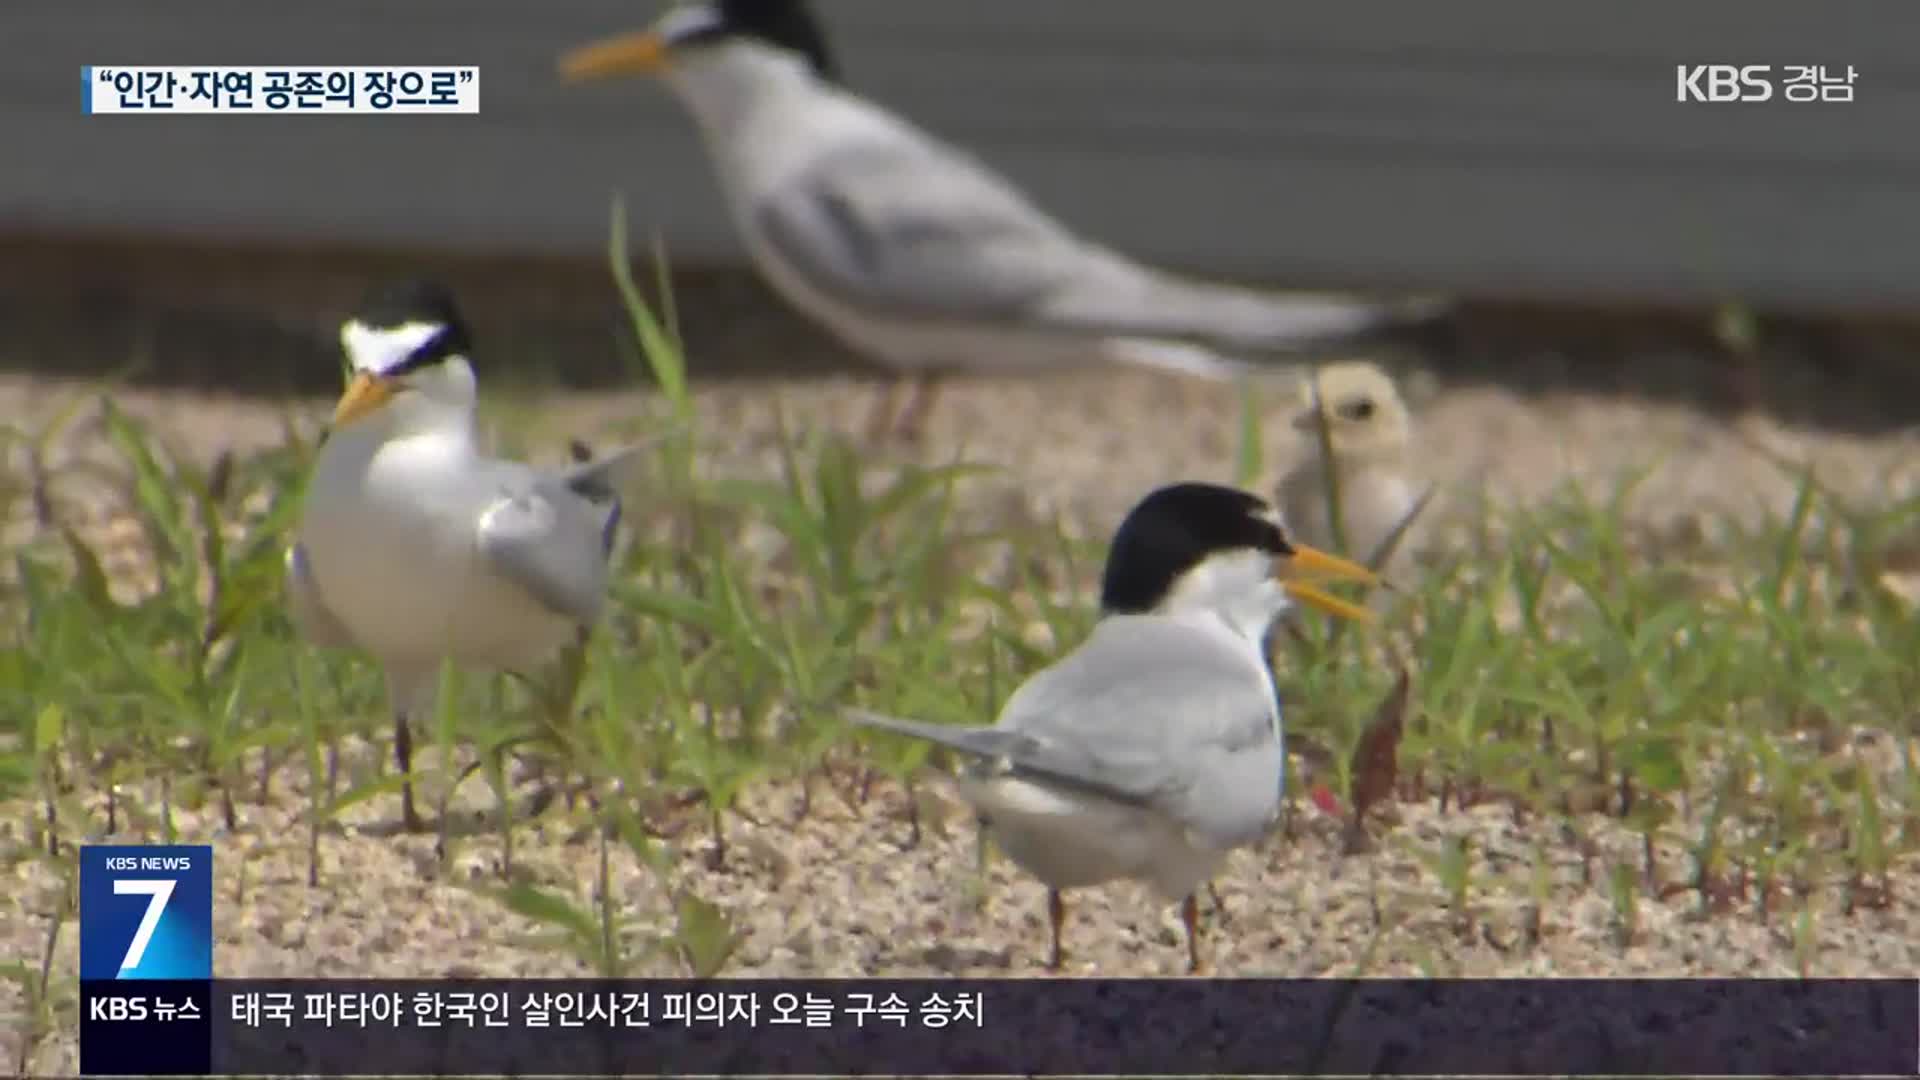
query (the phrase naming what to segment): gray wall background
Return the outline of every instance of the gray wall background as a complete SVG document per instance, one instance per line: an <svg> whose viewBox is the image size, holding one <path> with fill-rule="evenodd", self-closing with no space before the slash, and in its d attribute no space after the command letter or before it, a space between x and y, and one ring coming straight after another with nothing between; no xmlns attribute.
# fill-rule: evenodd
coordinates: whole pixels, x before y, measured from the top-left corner
<svg viewBox="0 0 1920 1080"><path fill-rule="evenodd" d="M1243 0L820 0L849 82L998 166L1064 220L1129 252L1196 271L1312 287L1416 288L1541 299L1701 301L1732 293L1762 304L1809 311L1910 308L1920 294L1920 7L1907 0L1772 3L1701 0L1547 4L1532 0L1451 0L1447 3ZM660 5L629 0L328 0L0 0L0 231L186 235L205 243L329 244L595 257L605 250L609 196L624 191L637 239L657 229L679 261L724 265L740 258L689 124L661 89L641 81L563 86L552 71L556 54L595 35L644 25ZM87 64L480 64L483 113L476 117L82 117L77 70ZM1675 63L1852 64L1858 74L1854 103L1730 105L1675 102Z"/></svg>

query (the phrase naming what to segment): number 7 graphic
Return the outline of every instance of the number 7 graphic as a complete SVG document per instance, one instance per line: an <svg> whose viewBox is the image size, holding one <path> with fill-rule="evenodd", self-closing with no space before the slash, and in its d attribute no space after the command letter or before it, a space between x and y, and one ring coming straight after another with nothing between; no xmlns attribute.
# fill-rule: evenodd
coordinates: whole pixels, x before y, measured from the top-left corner
<svg viewBox="0 0 1920 1080"><path fill-rule="evenodd" d="M116 879L113 883L113 892L117 895L148 895L150 899L132 940L119 967L122 972L137 968L175 888L176 881L171 879Z"/></svg>

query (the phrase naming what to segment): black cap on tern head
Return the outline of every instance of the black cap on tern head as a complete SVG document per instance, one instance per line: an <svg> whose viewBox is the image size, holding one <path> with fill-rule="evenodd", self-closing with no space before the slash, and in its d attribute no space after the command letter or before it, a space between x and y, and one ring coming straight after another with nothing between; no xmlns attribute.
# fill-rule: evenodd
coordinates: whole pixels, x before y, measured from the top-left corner
<svg viewBox="0 0 1920 1080"><path fill-rule="evenodd" d="M385 369L390 373L426 366L454 355L469 356L471 348L470 332L451 291L442 283L427 279L402 279L377 285L366 294L348 322L371 330L392 330L412 326L435 326L440 331L419 343L398 367Z"/></svg>
<svg viewBox="0 0 1920 1080"><path fill-rule="evenodd" d="M465 323L451 290L441 282L421 277L384 282L373 287L366 293L354 314L362 324L377 328L391 328L409 324L440 324L466 338Z"/></svg>
<svg viewBox="0 0 1920 1080"><path fill-rule="evenodd" d="M1293 549L1281 531L1275 509L1264 499L1240 489L1191 481L1163 487L1149 494L1129 512L1114 536L1105 569L1100 608L1108 614L1138 614L1155 610L1184 575L1212 556L1229 551L1257 550L1277 556L1293 554Z"/></svg>
<svg viewBox="0 0 1920 1080"><path fill-rule="evenodd" d="M714 18L702 24L690 24L690 33L676 36L672 44L678 45L737 37L749 37L797 53L806 58L817 74L826 79L838 80L837 66L827 44L823 28L805 0L708 0L705 6Z"/></svg>

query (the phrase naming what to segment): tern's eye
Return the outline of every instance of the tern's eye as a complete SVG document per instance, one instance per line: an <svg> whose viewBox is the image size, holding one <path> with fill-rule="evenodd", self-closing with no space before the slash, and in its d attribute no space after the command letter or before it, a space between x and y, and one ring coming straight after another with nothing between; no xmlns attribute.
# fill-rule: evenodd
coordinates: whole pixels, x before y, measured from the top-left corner
<svg viewBox="0 0 1920 1080"><path fill-rule="evenodd" d="M1343 402L1336 410L1342 418L1355 421L1364 421L1371 418L1375 411L1375 405L1371 399L1364 397Z"/></svg>
<svg viewBox="0 0 1920 1080"><path fill-rule="evenodd" d="M417 352L409 355L399 363L388 368L385 374L394 379L404 381L410 376L435 362L438 358L428 352Z"/></svg>
<svg viewBox="0 0 1920 1080"><path fill-rule="evenodd" d="M1256 546L1267 552L1279 555L1291 555L1294 549L1269 509L1266 513L1256 516L1258 534Z"/></svg>

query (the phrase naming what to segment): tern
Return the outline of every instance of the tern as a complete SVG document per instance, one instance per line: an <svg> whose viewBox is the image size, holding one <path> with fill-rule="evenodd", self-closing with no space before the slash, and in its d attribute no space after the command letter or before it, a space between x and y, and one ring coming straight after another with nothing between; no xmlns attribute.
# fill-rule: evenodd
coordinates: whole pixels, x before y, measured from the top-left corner
<svg viewBox="0 0 1920 1080"><path fill-rule="evenodd" d="M1314 351L1430 320L1439 310L1430 302L1398 304L1273 294L1175 277L1076 234L976 158L844 87L823 28L803 0L703 0L671 6L649 30L590 43L561 57L561 73L571 81L634 73L658 75L692 114L733 221L754 263L777 293L856 352L916 381L913 396L897 420L891 416L896 380L875 404L869 434L916 437L944 372L971 369L1029 370L1114 361L1216 379L1238 379L1249 369L1235 353Z"/></svg>
<svg viewBox="0 0 1920 1080"><path fill-rule="evenodd" d="M968 759L953 780L1005 854L1047 886L1052 945L1049 967L1062 967L1063 891L1123 879L1144 881L1168 901L1180 901L1191 971L1201 970L1196 889L1214 875L1232 851L1264 837L1281 808L1284 751L1281 710L1261 647L1266 630L1296 600L1341 617L1367 619L1369 612L1309 585L1308 574L1374 583L1371 571L1291 540L1278 511L1259 495L1211 484L1180 483L1151 492L1127 515L1114 536L1102 585L1102 616L1084 643L1016 688L991 727L961 727L898 719L863 710L849 710L852 722L938 743Z"/></svg>
<svg viewBox="0 0 1920 1080"><path fill-rule="evenodd" d="M289 605L295 624L309 640L324 647L354 647L372 655L384 669L393 719L395 762L403 776L411 776L411 720L430 709L443 661L496 670L521 670L584 638L604 607L610 552L622 510L619 495L646 444L630 446L594 461L549 471L487 455L476 438L476 383L468 329L449 291L435 282L409 280L376 289L340 332L351 375L314 464L294 542L285 556ZM409 778L402 785L403 821L410 832L422 829Z"/></svg>

